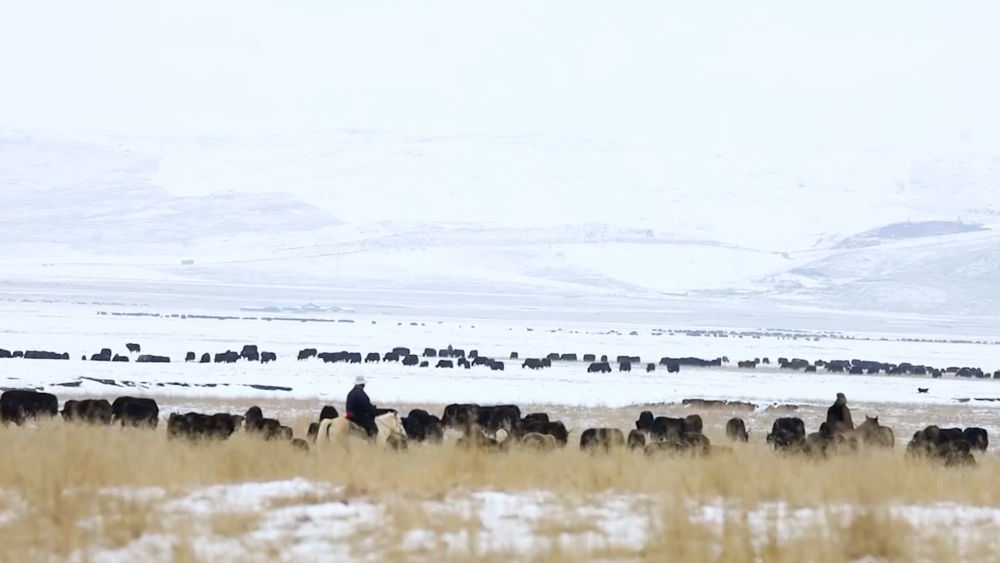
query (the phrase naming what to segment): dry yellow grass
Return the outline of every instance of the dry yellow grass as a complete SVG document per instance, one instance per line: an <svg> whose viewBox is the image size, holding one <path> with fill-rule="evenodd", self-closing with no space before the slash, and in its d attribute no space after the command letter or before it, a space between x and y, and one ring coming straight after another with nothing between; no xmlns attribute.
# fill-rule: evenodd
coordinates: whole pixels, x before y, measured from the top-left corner
<svg viewBox="0 0 1000 563"><path fill-rule="evenodd" d="M980 455L977 468L959 469L906 460L900 444L894 451L871 451L823 460L777 455L759 443L734 447L730 453L705 458L685 456L651 458L624 450L594 457L573 447L549 453L515 450L504 453L469 452L446 446L414 446L403 454L362 447L303 454L282 443L260 441L239 435L220 443L193 444L167 440L163 432L71 426L53 420L30 428L0 427L0 447L5 460L0 469L0 560L40 560L78 557L97 547L115 550L160 533L174 536L167 559L198 560L197 539L207 534L256 546L245 537L260 526L265 513L290 507L367 501L385 507L385 519L359 530L349 553L360 558L372 552L392 559L478 559L482 560L523 559L525 555L480 547L484 524L478 513L454 502L478 491L551 492L554 500L544 500L547 512L528 527L540 547L530 558L549 561L590 559L671 561L849 561L870 557L889 561L960 560L959 554L993 557L988 540L950 541L949 529L919 530L890 511L894 506L950 502L973 506L1000 506L1000 488L994 486L1000 465L993 455ZM168 502L203 486L294 478L335 485L332 490L300 492L270 500L248 513L229 513L223 508L200 519L189 517L171 518L164 508ZM598 502L601 494L631 495L631 508L653 526L639 546L579 539L593 536L598 527L575 509ZM790 507L858 507L847 519L840 512L811 520L805 531L789 536L779 529L788 518L754 522L768 502ZM721 506L721 520L708 522L692 512L692 506ZM273 544L263 544L255 557L269 561L283 555ZM429 542L408 548L407 533L418 529L426 534Z"/></svg>

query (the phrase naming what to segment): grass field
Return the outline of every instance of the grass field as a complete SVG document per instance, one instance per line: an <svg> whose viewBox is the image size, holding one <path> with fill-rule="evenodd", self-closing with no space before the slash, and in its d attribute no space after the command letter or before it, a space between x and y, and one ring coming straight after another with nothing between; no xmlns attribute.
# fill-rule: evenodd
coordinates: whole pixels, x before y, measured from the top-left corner
<svg viewBox="0 0 1000 563"><path fill-rule="evenodd" d="M401 454L361 445L303 454L282 443L264 442L241 435L219 443L191 444L167 440L163 432L81 427L53 421L22 428L0 428L0 552L5 560L369 560L498 560L815 561L895 560L959 561L996 559L1000 506L1000 462L991 454L980 455L976 468L957 469L906 459L903 453L911 428L935 413L921 412L897 420L897 447L891 451L870 451L824 460L776 455L763 444L765 414L750 413L752 442L709 457L648 457L627 450L593 457L573 446L549 454L517 450L504 453L467 452L450 445L415 447ZM583 424L627 427L635 414L629 409L555 412L579 432ZM297 435L303 435L309 404L274 404L264 411L293 420ZM725 444L721 429L731 412L702 411L712 443ZM800 410L811 431L818 424L819 408Z"/></svg>

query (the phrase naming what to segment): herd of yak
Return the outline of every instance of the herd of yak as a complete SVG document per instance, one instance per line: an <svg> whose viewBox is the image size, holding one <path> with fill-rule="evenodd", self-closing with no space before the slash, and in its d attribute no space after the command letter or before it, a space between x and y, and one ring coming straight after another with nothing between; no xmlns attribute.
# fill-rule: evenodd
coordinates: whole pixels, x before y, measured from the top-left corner
<svg viewBox="0 0 1000 563"><path fill-rule="evenodd" d="M407 442L441 443L449 431L456 436L457 445L489 450L506 450L513 445L544 450L566 447L570 432L563 423L542 412L523 414L517 405L482 406L474 404L453 404L447 406L440 417L421 409L414 409L400 420L405 435L391 441L397 447L406 447ZM60 413L56 395L37 391L14 389L0 394L0 422L21 425L31 419L61 415L68 422L156 429L159 422L159 407L153 398L119 397L112 402L102 399L66 400ZM893 430L871 417L855 427L844 394L839 394L817 432L807 434L802 418L784 417L775 420L765 440L777 451L824 457L838 452L853 451L863 446L892 448L896 444ZM702 417L697 414L680 417L655 416L651 411L642 411L627 435L618 428L588 428L579 435L580 449L591 451L609 451L616 448L640 449L649 455L664 452L706 454L725 447L713 446L703 432ZM286 441L303 450L309 450L311 442L315 442L321 421L339 418L334 406L323 406L318 419L310 424L306 439L294 438L292 429L275 419L264 417L260 408L254 405L243 415L224 413L171 413L167 420L167 438L198 440L227 439L239 430L265 439ZM973 451L985 451L988 446L988 433L984 428L944 428L929 426L914 434L907 447L907 453L943 461L947 465L975 465ZM734 417L725 426L727 439L737 442L748 442L749 436L743 419ZM397 411L381 408L381 413Z"/></svg>
<svg viewBox="0 0 1000 563"><path fill-rule="evenodd" d="M315 348L303 348L297 355L298 360L318 359L326 363L347 363L351 364L393 362L424 368L433 367L441 369L483 367L502 372L506 366L503 360L480 355L477 349L467 351L450 346L446 348L425 348L420 355L407 347L396 347L385 353L371 352L364 354L354 351L320 351ZM959 366L937 367L906 362L894 363L856 359L818 360L811 362L805 359L779 357L773 365L768 356L736 361L739 369L754 369L761 365L806 372L815 372L821 369L833 373L931 376L938 379L944 374L952 374L956 377L1000 379L1000 369L991 373L979 367ZM620 355L611 360L607 355L564 353L553 352L545 356L520 359L518 352L511 352L508 359L521 361L521 368L540 369L552 367L553 362L584 362L589 373L610 373L616 365L619 372L631 372L634 366L643 366L641 356ZM192 351L186 353L184 361L204 364L213 363L234 363L241 361L267 363L277 361L278 357L274 352L260 350L256 344L243 345L240 352L229 350L213 354L206 352L199 355ZM654 372L659 365L669 373L679 372L682 366L695 367L719 367L730 364L729 358L725 356L709 359L694 357L661 357L658 362L645 362L645 372ZM126 346L129 354L113 353L109 347L89 356L91 361L130 362L130 354L137 354L135 361L139 363L170 363L172 358L163 355L141 354L141 345L129 342ZM0 348L0 358L53 359L69 360L70 354L39 350L11 351Z"/></svg>

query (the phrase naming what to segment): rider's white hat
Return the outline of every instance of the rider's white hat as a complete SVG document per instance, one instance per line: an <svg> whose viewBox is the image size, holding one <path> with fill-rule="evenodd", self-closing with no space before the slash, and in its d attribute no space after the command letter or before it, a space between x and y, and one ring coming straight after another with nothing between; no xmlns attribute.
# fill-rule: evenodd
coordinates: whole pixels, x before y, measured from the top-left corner
<svg viewBox="0 0 1000 563"><path fill-rule="evenodd" d="M365 385L366 381L364 376L362 375L358 375L355 380L355 385Z"/></svg>

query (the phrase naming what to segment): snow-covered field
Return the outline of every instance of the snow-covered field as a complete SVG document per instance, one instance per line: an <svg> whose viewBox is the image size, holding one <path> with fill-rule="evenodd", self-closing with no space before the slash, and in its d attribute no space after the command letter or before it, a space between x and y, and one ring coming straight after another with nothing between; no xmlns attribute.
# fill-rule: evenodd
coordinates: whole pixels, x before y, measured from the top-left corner
<svg viewBox="0 0 1000 563"><path fill-rule="evenodd" d="M0 337L0 346L9 350L38 349L69 353L71 361L0 360L0 379L7 388L25 384L66 395L120 395L125 380L134 389L156 394L205 397L258 397L339 400L358 373L371 379L370 391L385 404L470 402L620 407L650 403L670 403L693 397L742 400L764 404L787 402L822 405L841 390L858 402L957 404L958 399L1000 399L1000 380L953 377L863 376L781 370L776 364L778 357L834 360L855 358L897 363L980 367L990 373L1000 368L1000 344L983 340L935 340L915 341L879 334L816 333L801 331L716 331L703 334L627 323L478 320L403 320L344 312L278 313L242 312L238 318L214 319L183 317L100 314L115 306L60 306L42 303L7 305L4 317L12 324ZM403 345L420 354L427 346L439 350L449 345L505 361L505 371L491 371L485 365L469 370L436 368L432 357L428 368L389 363L363 364L326 364L319 360L295 361L299 350L310 347L325 351L386 352ZM519 360L508 360L513 351L523 358L542 357L551 352L583 354L640 356L643 361L627 373L590 374L586 362L555 362L550 370L523 369ZM247 343L278 354L278 363L199 364L182 362L185 353L239 351ZM105 347L126 355L125 342L140 342L144 353L171 356L171 364L80 362ZM678 374L667 374L664 365L647 374L644 366L666 357L730 358L731 363L719 368L685 368ZM750 370L736 368L736 361L768 357L773 363ZM928 394L916 394L916 387L930 387ZM37 315L38 308L51 310L48 315ZM281 389L259 389L251 386L277 386ZM260 320L271 315L282 320Z"/></svg>
<svg viewBox="0 0 1000 563"><path fill-rule="evenodd" d="M748 523L748 548L759 554L769 542L786 543L805 537L817 527L845 526L866 511L859 506L791 507L783 503L765 503L749 509L721 500L711 503L677 502L652 495L603 492L569 503L548 491L501 492L485 491L457 494L438 500L422 500L412 509L428 519L422 526L416 521L413 528L389 531L371 523L390 521L397 507L391 501L357 498L330 484L296 480L216 486L193 490L162 505L163 519L188 522L204 536L191 544L197 558L227 561L299 560L313 558L319 553L330 560L366 559L381 552L389 541L399 541L398 549L409 557L535 557L557 550L580 556L587 553L616 553L616 559L637 557L652 535L664 532L670 518L690 518L690 530L703 526L710 534L719 534L736 519ZM975 558L996 547L996 541L984 543L980 540L1000 530L1000 512L995 508L939 503L931 505L894 505L885 515L915 529L954 529L951 547L958 558ZM161 560L175 553L176 540L169 535L147 535L118 548L99 547L75 554L108 561ZM238 537L212 523L223 517L239 520L242 514L265 514ZM103 495L167 500L166 491L156 488L134 490L106 490ZM725 550L721 542L704 556L714 560ZM667 510L688 512L667 516Z"/></svg>

